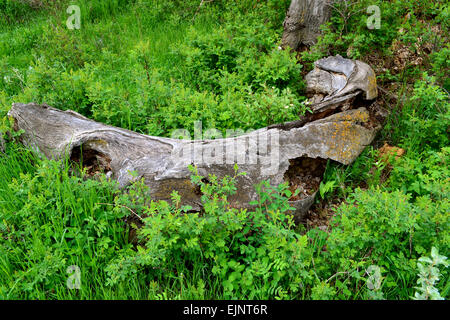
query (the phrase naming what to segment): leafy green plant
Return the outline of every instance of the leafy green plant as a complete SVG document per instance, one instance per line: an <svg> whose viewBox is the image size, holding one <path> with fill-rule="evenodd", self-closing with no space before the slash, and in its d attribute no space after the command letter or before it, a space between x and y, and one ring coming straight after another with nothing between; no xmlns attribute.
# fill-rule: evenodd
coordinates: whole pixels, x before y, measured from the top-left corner
<svg viewBox="0 0 450 320"><path fill-rule="evenodd" d="M136 252L130 252L118 259L107 268L110 286L125 280L131 275L143 273L157 277L177 279L188 270L202 266L210 270L219 283L224 296L230 298L242 297L257 298L286 298L298 292L302 283L306 284L311 277L307 269L309 262L301 255L307 245L307 236L300 236L294 232L292 216L285 214L290 208L285 195L289 193L285 184L274 189L266 181L257 188L261 198L255 203L257 211L240 210L229 207L228 196L235 193L234 181L237 176L244 173L238 173L233 177L225 177L220 181L214 176L209 175L208 182L196 173L195 167L193 171L192 182L201 188L203 213L185 213L192 208L180 206L180 196L176 193L172 193L172 205L164 201L152 202L142 213L144 225L137 231L140 242Z"/></svg>
<svg viewBox="0 0 450 320"><path fill-rule="evenodd" d="M432 64L433 71L437 79L441 82L443 86L448 92L450 89L450 81L447 75L450 68L450 44L447 44L447 46L436 52L431 55L432 61L431 66Z"/></svg>
<svg viewBox="0 0 450 320"><path fill-rule="evenodd" d="M414 300L444 300L435 286L436 282L438 282L441 276L438 266L443 265L444 267L448 267L447 258L438 254L438 250L433 246L431 252L431 257L422 257L418 259L417 266L419 270L419 278L416 283L421 286L416 288L417 290L414 296Z"/></svg>
<svg viewBox="0 0 450 320"><path fill-rule="evenodd" d="M336 181L332 180L334 181L328 181L325 183L321 182L320 186L319 187L319 192L322 199L326 198L325 197L325 194L330 193L334 190Z"/></svg>
<svg viewBox="0 0 450 320"><path fill-rule="evenodd" d="M360 270L372 265L379 266L387 271L384 285L388 288L396 283L396 279L400 274L404 282L411 283L415 274L414 264L416 260L425 249L434 246L448 249L448 236L444 230L448 227L449 220L445 213L448 207L448 200L433 200L427 197L419 198L414 202L410 202L411 196L398 191L384 192L377 187L365 191L358 189L338 209L332 221L332 229L327 242L328 259L337 265L334 270L338 269L358 282L362 275ZM384 290L385 294L389 294L389 290ZM347 286L354 281L347 281Z"/></svg>
<svg viewBox="0 0 450 320"><path fill-rule="evenodd" d="M311 299L314 300L332 300L335 295L336 295L336 291L335 288L331 287L329 283L325 282L321 282L312 288Z"/></svg>
<svg viewBox="0 0 450 320"><path fill-rule="evenodd" d="M355 161L352 165L346 166L332 161L328 161L319 189L320 194L322 199L328 199L332 197L345 198L353 192L354 188L364 183L370 185L377 185L381 174L380 169L384 166L380 163L377 165L377 150L370 146L368 146Z"/></svg>
<svg viewBox="0 0 450 320"><path fill-rule="evenodd" d="M448 95L443 89L435 84L435 77L429 77L425 72L423 80L418 80L415 84L413 94L410 99L403 107L399 116L399 123L393 130L393 139L401 142L399 145L410 152L421 152L432 149L437 150L448 145L449 138L447 133L450 114Z"/></svg>

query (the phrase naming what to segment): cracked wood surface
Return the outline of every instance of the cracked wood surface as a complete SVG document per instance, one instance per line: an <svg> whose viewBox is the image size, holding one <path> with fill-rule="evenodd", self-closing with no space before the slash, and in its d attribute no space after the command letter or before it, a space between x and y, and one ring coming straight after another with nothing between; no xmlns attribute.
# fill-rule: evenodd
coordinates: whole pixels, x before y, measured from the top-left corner
<svg viewBox="0 0 450 320"><path fill-rule="evenodd" d="M258 198L253 185L263 180L269 180L274 185L284 182L285 174L290 166L290 161L301 158L311 158L330 159L345 164L350 164L374 138L376 130L367 126L369 115L365 108L361 108L337 113L322 119L292 127L287 130L280 128L264 128L236 137L212 140L182 140L149 136L95 122L73 111L62 111L46 105L14 103L8 115L15 119L15 130L24 129L21 142L49 158L60 159L71 155L82 146L82 150L98 160L109 176L118 181L120 186L124 187L137 179L144 178L145 184L149 186L152 198L156 200L170 200L170 194L174 189L180 193L183 205L190 205L195 210L201 210L200 195L190 181L191 172L186 168L190 164L196 165L200 175L214 174L219 178L234 174L234 164L238 163L240 171L244 171L248 174L237 178L237 193L230 198L231 205L240 208L249 207L248 202ZM290 203L296 208L295 215L300 218L311 205L316 192ZM136 172L138 177L134 176L130 172Z"/></svg>

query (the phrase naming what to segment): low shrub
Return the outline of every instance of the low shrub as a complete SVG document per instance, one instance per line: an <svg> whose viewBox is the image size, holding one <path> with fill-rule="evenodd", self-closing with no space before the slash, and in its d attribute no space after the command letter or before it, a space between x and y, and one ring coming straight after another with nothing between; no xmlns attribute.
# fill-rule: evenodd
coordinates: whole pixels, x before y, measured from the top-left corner
<svg viewBox="0 0 450 320"><path fill-rule="evenodd" d="M231 208L227 200L228 196L236 192L234 181L238 173L233 177L224 177L220 182L215 176L209 176L209 184L202 182L203 177L198 175L195 171L191 181L201 188L203 213L187 213L191 208L180 206L180 198L176 192L172 194L172 205L164 201L151 202L149 207L142 207L143 225L137 232L140 242L136 251L128 252L117 259L107 269L110 286L125 280L132 274L142 274L165 281L178 281L181 274L192 273L200 273L210 279L207 283L217 283L224 298L245 298L253 299L286 298L291 297L307 284L311 278L308 268L307 254L303 254L308 243L306 235L300 236L294 231L292 217L287 214L289 192L286 184L274 189L266 182L259 185L258 190L260 197L256 211ZM145 198L140 196L135 199Z"/></svg>
<svg viewBox="0 0 450 320"><path fill-rule="evenodd" d="M429 77L425 72L423 80L419 80L415 83L413 93L409 100L403 105L399 113L393 113L391 120L386 129L392 131L391 139L400 146L409 152L414 153L420 153L427 150L437 150L448 145L449 141L448 130L448 125L450 118L450 105L447 93L440 87L435 84L435 77Z"/></svg>

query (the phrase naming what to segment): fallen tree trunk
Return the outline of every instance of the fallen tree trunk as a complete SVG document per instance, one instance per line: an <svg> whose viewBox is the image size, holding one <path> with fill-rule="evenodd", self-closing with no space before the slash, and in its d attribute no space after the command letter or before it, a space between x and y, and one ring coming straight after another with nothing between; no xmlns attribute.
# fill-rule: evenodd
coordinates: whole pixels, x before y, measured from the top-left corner
<svg viewBox="0 0 450 320"><path fill-rule="evenodd" d="M316 40L320 34L320 26L329 20L331 16L331 5L332 0L292 0L283 24L284 30L282 37L282 47L284 48L288 46L293 50L297 50L300 45L310 46L316 42Z"/></svg>
<svg viewBox="0 0 450 320"><path fill-rule="evenodd" d="M291 199L291 205L296 208L295 215L298 219L306 212L312 203L322 178L327 158L345 164L350 164L373 139L376 131L370 124L368 111L364 108L341 112L322 119L292 127L286 130L281 127L260 129L237 137L212 140L185 140L148 136L95 122L73 111L62 111L46 105L14 103L8 115L15 119L15 130L24 129L21 142L49 158L62 159L66 156L77 162L83 157L83 165L105 173L117 181L123 187L138 179L145 178L145 184L149 186L152 198L156 200L169 200L171 192L176 189L181 196L182 204L192 206L193 210L201 210L200 192L190 181L191 172L187 168L189 164L197 165L199 174L207 177L209 173L221 177L234 174L234 164L238 163L240 171L244 171L248 174L237 178L237 193L230 198L231 205L240 208L249 206L248 202L257 199L254 185L263 180L269 180L273 186L288 180L292 190L301 189L299 195ZM137 176L130 173L136 172Z"/></svg>

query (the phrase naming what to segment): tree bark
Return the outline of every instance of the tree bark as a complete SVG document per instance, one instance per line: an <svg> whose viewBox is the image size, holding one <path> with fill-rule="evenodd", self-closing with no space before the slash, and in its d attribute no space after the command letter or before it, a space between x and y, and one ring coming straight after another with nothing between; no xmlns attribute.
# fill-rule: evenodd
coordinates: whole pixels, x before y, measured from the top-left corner
<svg viewBox="0 0 450 320"><path fill-rule="evenodd" d="M297 50L301 45L310 46L316 42L317 38L320 34L320 26L331 18L331 5L332 0L292 0L283 24L284 30L282 37L282 47L284 48L289 47L294 50Z"/></svg>

